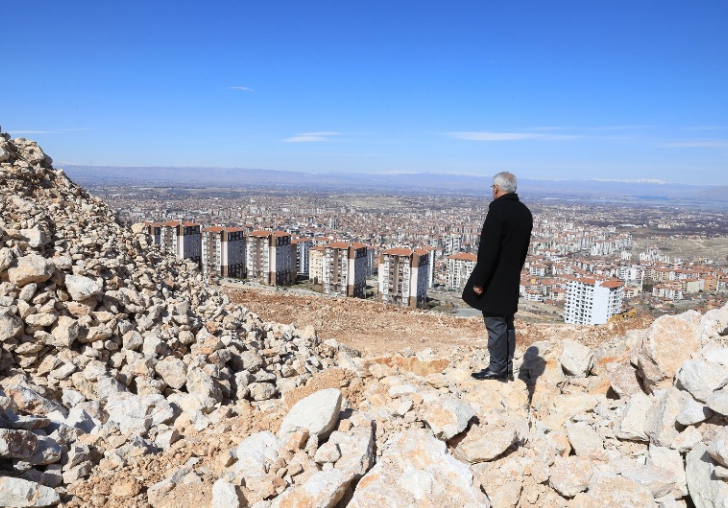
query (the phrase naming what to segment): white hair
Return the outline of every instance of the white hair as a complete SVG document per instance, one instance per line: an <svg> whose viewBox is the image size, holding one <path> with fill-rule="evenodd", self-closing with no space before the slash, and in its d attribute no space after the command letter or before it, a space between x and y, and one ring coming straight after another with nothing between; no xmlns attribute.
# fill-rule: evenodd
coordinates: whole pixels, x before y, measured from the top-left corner
<svg viewBox="0 0 728 508"><path fill-rule="evenodd" d="M498 186L503 192L508 193L512 193L516 192L517 186L517 181L516 176L509 172L504 171L496 174L493 178L493 184Z"/></svg>

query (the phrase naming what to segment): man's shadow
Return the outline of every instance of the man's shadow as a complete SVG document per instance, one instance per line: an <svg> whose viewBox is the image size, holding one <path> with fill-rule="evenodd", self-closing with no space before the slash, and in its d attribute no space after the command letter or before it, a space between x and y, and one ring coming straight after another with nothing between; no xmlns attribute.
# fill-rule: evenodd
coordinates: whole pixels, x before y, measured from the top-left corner
<svg viewBox="0 0 728 508"><path fill-rule="evenodd" d="M519 371L518 379L522 380L527 385L528 393L528 403L530 408L535 389L538 378L545 372L546 366L546 359L541 355L538 346L530 346L524 354L523 362Z"/></svg>

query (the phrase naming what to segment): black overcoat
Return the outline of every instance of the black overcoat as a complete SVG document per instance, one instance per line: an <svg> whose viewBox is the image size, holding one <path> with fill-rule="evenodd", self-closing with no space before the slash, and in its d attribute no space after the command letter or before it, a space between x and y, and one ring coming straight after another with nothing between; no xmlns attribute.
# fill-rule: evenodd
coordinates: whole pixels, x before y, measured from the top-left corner
<svg viewBox="0 0 728 508"><path fill-rule="evenodd" d="M476 265L464 289L462 297L467 304L482 311L487 315L497 316L515 314L518 307L520 276L528 250L533 223L532 214L525 204L521 202L516 193L508 193L492 201L482 229ZM473 286L480 286L485 290L480 297L474 293Z"/></svg>

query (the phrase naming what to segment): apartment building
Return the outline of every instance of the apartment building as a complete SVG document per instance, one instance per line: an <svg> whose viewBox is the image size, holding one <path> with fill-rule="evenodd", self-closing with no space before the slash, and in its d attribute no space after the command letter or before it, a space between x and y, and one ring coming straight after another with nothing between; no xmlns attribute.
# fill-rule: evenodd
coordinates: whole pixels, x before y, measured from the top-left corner
<svg viewBox="0 0 728 508"><path fill-rule="evenodd" d="M295 258L295 264L296 274L308 278L309 276L309 252L312 245L312 238L296 238L291 241L292 251L292 258Z"/></svg>
<svg viewBox="0 0 728 508"><path fill-rule="evenodd" d="M224 277L244 278L246 273L246 243L243 228L215 226L202 229L201 237L202 261L203 276L207 278L219 276Z"/></svg>
<svg viewBox="0 0 728 508"><path fill-rule="evenodd" d="M147 232L152 235L154 244L159 245L162 251L174 254L180 259L188 259L199 264L201 261L201 225L196 223L176 221L151 224L147 226Z"/></svg>
<svg viewBox="0 0 728 508"><path fill-rule="evenodd" d="M655 297L674 302L679 301L684 299L684 296L681 283L672 283L656 284L652 290L652 295Z"/></svg>
<svg viewBox="0 0 728 508"><path fill-rule="evenodd" d="M291 234L280 231L257 230L249 233L246 245L246 263L248 278L272 286L290 286L296 275L291 272Z"/></svg>
<svg viewBox="0 0 728 508"><path fill-rule="evenodd" d="M366 298L367 251L367 247L361 243L352 245L345 242L331 242L324 247L321 288L324 293L329 294L337 293L360 298Z"/></svg>
<svg viewBox="0 0 728 508"><path fill-rule="evenodd" d="M318 246L314 247L311 247L309 251L309 279L315 284L322 284L323 280L323 273L325 248L322 246Z"/></svg>
<svg viewBox="0 0 728 508"><path fill-rule="evenodd" d="M386 250L380 257L379 266L379 301L386 303L414 308L425 304L427 300L427 289L429 256L427 251L421 249L394 248Z"/></svg>
<svg viewBox="0 0 728 508"><path fill-rule="evenodd" d="M458 253L447 257L447 288L460 290L464 288L474 268L477 261L477 256L472 253Z"/></svg>
<svg viewBox="0 0 728 508"><path fill-rule="evenodd" d="M612 316L621 312L623 296L623 281L614 278L602 279L594 277L576 277L568 282L564 317L565 323L597 325L606 323Z"/></svg>
<svg viewBox="0 0 728 508"><path fill-rule="evenodd" d="M152 244L159 246L161 243L161 225L162 224L148 221L144 223L144 232L152 238Z"/></svg>

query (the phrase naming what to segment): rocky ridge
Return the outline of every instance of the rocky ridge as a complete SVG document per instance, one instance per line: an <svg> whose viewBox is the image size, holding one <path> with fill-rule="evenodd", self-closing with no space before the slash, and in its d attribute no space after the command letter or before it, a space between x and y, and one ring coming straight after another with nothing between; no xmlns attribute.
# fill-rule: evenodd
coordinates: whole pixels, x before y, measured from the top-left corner
<svg viewBox="0 0 728 508"><path fill-rule="evenodd" d="M0 229L0 506L171 506L334 507L470 506L475 507L709 507L728 506L728 306L702 315L694 312L658 318L648 329L632 331L600 347L587 347L575 338L536 342L516 357L518 379L511 383L473 381L468 374L487 363L487 352L463 347L436 354L431 349L368 358L332 339L321 344L313 330L266 322L203 285L196 269L149 248L147 237L119 226L108 208L68 180L32 141L0 137L1 218Z"/></svg>

